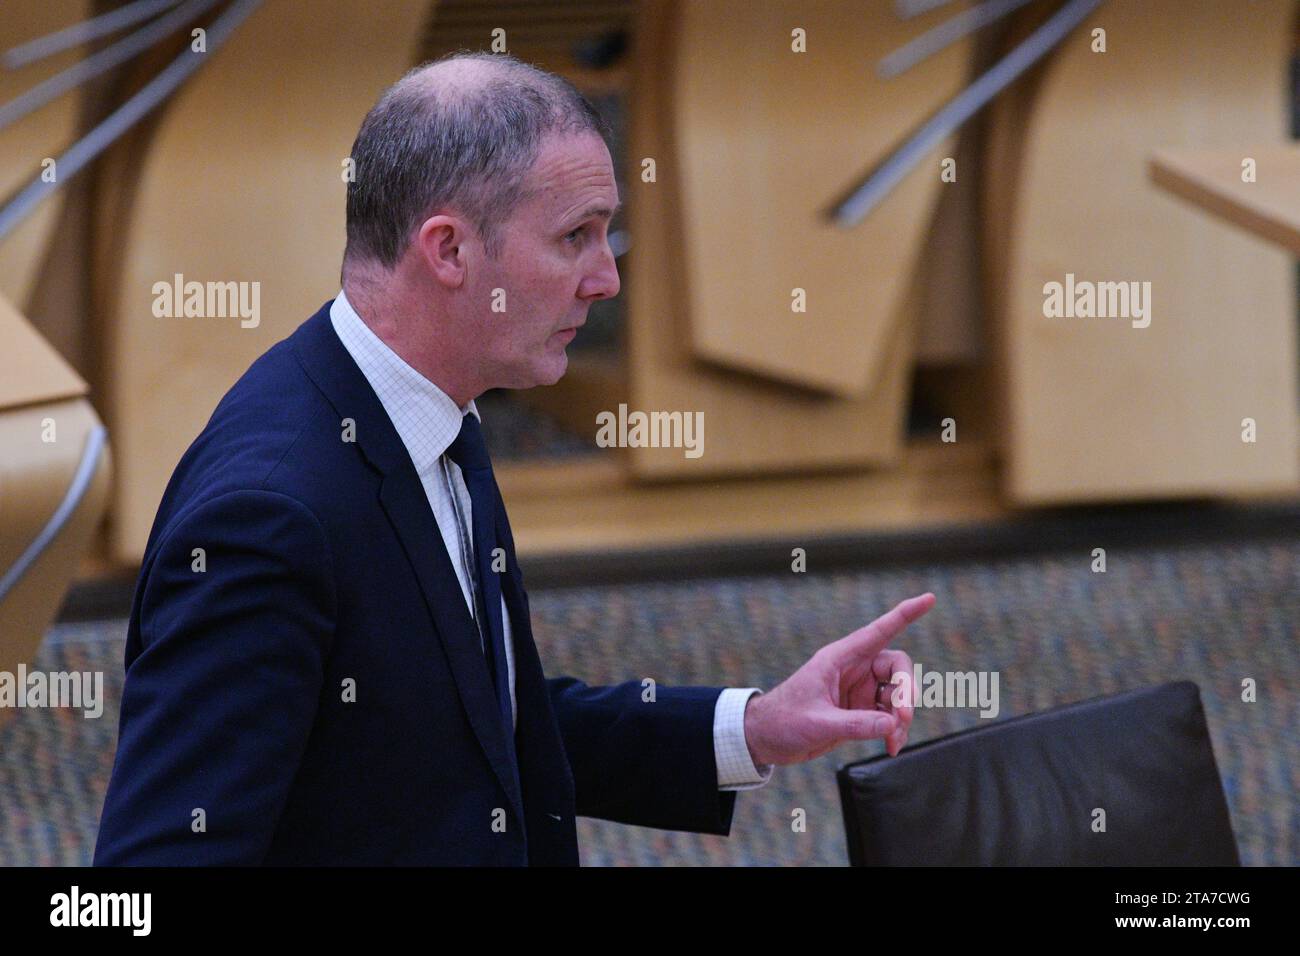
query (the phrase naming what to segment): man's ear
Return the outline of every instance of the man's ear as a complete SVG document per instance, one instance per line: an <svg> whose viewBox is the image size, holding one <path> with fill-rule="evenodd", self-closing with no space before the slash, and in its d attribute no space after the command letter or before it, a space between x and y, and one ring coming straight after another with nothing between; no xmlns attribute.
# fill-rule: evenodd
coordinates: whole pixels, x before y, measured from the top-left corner
<svg viewBox="0 0 1300 956"><path fill-rule="evenodd" d="M421 224L413 243L422 263L432 278L448 288L458 288L465 282L467 269L467 242L470 238L470 233L465 222L458 217L441 214L429 218Z"/></svg>

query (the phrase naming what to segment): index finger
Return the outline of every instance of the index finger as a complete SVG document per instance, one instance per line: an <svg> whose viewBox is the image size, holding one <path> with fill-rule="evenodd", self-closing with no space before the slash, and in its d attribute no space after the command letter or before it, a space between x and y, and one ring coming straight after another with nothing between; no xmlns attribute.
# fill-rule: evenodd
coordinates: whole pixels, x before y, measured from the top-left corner
<svg viewBox="0 0 1300 956"><path fill-rule="evenodd" d="M863 627L828 646L834 661L842 666L847 666L855 662L864 662L868 667L877 654L910 623L918 619L934 606L936 599L933 593L927 592L922 595L904 600L890 611Z"/></svg>

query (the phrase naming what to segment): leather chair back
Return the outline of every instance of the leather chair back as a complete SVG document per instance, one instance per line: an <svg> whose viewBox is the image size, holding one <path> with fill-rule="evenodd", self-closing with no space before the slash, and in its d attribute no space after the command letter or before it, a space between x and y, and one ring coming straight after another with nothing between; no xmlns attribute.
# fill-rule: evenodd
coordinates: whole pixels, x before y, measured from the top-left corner
<svg viewBox="0 0 1300 956"><path fill-rule="evenodd" d="M851 865L872 865L1231 865L1240 863L1197 686L1188 680L1089 700L961 731L904 749L895 759L885 755L844 766L838 774Z"/></svg>

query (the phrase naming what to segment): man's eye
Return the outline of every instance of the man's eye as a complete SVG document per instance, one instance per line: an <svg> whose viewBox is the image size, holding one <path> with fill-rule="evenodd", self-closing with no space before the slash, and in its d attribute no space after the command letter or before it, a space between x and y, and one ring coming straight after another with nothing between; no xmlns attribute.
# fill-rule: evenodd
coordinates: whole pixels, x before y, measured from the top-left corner
<svg viewBox="0 0 1300 956"><path fill-rule="evenodd" d="M569 233L564 237L566 242L571 241L571 237L575 237L582 233L585 227L579 227Z"/></svg>

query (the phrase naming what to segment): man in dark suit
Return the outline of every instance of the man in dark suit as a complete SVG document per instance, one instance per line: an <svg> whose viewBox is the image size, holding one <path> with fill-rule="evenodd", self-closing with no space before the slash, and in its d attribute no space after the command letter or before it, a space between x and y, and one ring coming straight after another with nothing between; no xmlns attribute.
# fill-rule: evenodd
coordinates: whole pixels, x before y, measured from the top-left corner
<svg viewBox="0 0 1300 956"><path fill-rule="evenodd" d="M342 293L249 367L184 455L164 493L143 561L129 626L119 744L95 854L97 864L577 864L576 814L670 829L728 834L737 789L763 784L774 765L810 759L846 740L884 738L892 755L903 746L913 714L906 700L877 693L910 675L911 661L886 643L933 604L932 594L910 599L870 625L821 649L790 678L766 694L755 688L591 686L569 677L545 679L530 630L527 596L473 399L490 388L553 384L566 370L565 350L593 301L618 294L619 279L605 233L619 200L602 122L567 82L507 57L478 54L451 57L407 74L370 111L353 146Z"/></svg>

